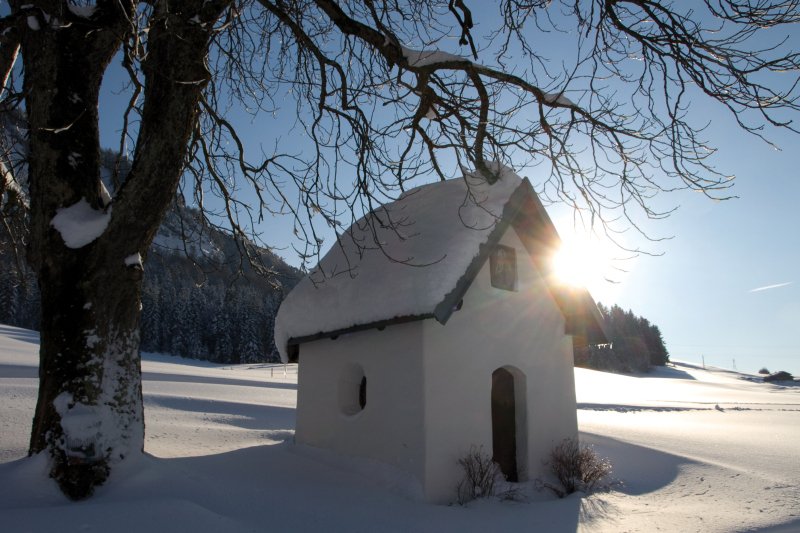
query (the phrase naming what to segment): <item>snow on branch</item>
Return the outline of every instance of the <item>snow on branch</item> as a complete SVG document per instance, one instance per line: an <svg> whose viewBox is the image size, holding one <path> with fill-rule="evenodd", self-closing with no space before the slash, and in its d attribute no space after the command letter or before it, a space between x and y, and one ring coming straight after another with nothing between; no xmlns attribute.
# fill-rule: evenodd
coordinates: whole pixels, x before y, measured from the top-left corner
<svg viewBox="0 0 800 533"><path fill-rule="evenodd" d="M576 104L566 97L561 93L543 93L543 103L551 105L555 104L565 106L575 106Z"/></svg>
<svg viewBox="0 0 800 533"><path fill-rule="evenodd" d="M19 37L14 28L6 28L0 36L0 97L4 98L7 96L6 85L10 76L19 53L20 46Z"/></svg>
<svg viewBox="0 0 800 533"><path fill-rule="evenodd" d="M471 61L463 57L438 50L415 50L401 45L402 54L410 67L422 67L435 66L442 63L455 62L467 62L471 63Z"/></svg>

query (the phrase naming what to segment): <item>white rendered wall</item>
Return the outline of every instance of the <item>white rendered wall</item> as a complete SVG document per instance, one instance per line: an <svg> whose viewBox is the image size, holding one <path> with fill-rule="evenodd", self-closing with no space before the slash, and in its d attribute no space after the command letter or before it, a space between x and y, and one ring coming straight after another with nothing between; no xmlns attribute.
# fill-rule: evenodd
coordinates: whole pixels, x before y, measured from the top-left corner
<svg viewBox="0 0 800 533"><path fill-rule="evenodd" d="M304 344L300 347L296 434L296 443L329 449L345 455L370 458L395 466L422 481L424 477L423 398L422 385L421 341L422 321L386 327L383 331L374 329L341 336L335 341L327 338ZM348 416L341 412L339 402L340 375L347 366L354 363L361 366L367 379L366 407L356 414Z"/></svg>
<svg viewBox="0 0 800 533"><path fill-rule="evenodd" d="M521 480L537 478L545 473L541 461L547 458L552 447L564 438L577 436L577 424L571 337L564 334L564 318L513 229L509 229L500 243L515 248L517 257L518 283L515 293L491 287L488 260L464 297L462 310L454 312L445 327L432 320L424 320L424 345L426 454L425 495L427 500L441 503L454 502L456 485L463 474L456 461L474 445L482 445L485 453L492 454L491 394L492 372L501 367L512 367L524 373L526 386L521 390L515 377L515 395L527 403L527 409L517 408L517 463ZM527 428L527 432L521 435L521 428Z"/></svg>

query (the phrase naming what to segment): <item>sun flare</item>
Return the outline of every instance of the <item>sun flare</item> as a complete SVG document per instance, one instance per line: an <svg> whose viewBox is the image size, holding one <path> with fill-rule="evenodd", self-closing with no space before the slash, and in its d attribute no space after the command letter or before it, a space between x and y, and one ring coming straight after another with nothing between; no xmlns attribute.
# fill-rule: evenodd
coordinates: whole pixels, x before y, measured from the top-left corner
<svg viewBox="0 0 800 533"><path fill-rule="evenodd" d="M592 292L609 283L609 279L613 277L614 249L613 244L592 236L571 236L563 241L559 250L553 258L553 266L556 275L561 282L568 285L587 288Z"/></svg>

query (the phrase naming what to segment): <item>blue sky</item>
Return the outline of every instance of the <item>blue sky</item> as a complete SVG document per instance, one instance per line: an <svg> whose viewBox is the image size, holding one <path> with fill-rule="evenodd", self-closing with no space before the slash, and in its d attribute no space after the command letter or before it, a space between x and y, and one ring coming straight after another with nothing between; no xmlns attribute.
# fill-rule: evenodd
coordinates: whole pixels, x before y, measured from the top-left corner
<svg viewBox="0 0 800 533"><path fill-rule="evenodd" d="M714 119L717 135L714 140L719 149L720 164L737 175L733 191L739 198L716 203L692 192L674 195L681 208L667 219L648 225L659 233L674 236L654 247L664 255L656 257L641 256L622 265L629 273L620 275L617 285L604 284L594 288L598 299L605 301L604 292L615 303L646 317L660 327L672 357L730 368L735 364L738 369L754 372L764 366L771 370L784 369L800 376L800 348L796 335L800 321L800 212L796 205L800 196L798 138L792 134L771 135L784 150L778 152L757 139L731 129L725 116Z"/></svg>
<svg viewBox="0 0 800 533"><path fill-rule="evenodd" d="M692 192L671 193L657 200L662 205L680 205L679 209L665 220L643 222L650 235L673 237L653 244L637 239L629 243L663 255L638 257L614 263L621 269L611 276L617 283L601 281L588 285L597 300L607 305L617 304L647 318L660 327L672 358L753 372L765 366L770 370L784 369L800 376L800 346L793 333L800 328L800 212L796 206L800 196L800 137L789 132L767 131L767 137L783 149L779 152L760 140L739 130L730 117L718 109L700 102L695 108L710 124L705 136L720 150L714 159L720 171L737 175L732 192L739 198L718 202ZM101 123L104 146L117 148L118 112L127 101L127 95L116 95L122 78L118 71L108 75L101 105ZM289 263L300 264L290 247L293 239L289 220L274 216L257 228ZM242 132L254 150L281 130L274 118L261 116L256 120L241 120ZM573 231L568 211L555 205L548 209L562 237L568 238ZM537 185L537 169L516 169ZM281 110L281 121L292 111ZM290 134L284 141L295 142Z"/></svg>

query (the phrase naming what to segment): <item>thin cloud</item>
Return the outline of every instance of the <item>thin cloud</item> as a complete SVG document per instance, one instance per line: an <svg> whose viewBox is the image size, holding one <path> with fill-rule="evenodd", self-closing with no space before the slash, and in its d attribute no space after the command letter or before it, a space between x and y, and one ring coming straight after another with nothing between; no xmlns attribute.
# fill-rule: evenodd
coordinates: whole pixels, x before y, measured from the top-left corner
<svg viewBox="0 0 800 533"><path fill-rule="evenodd" d="M773 289L784 287L793 284L793 282L789 281L791 282L786 282L775 284L759 287L749 290L750 293L763 291Z"/></svg>

